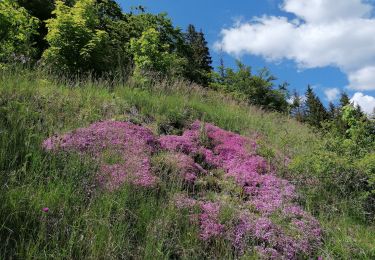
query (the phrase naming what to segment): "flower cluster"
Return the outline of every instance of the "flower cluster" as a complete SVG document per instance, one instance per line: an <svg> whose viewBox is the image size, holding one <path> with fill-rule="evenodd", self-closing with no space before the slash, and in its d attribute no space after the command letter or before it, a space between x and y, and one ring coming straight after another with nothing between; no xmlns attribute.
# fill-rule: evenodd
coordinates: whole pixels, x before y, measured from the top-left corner
<svg viewBox="0 0 375 260"><path fill-rule="evenodd" d="M190 185L181 186L185 195L178 195L173 198L177 208L190 211L200 229L200 237L204 242L219 238L229 241L238 254L255 250L262 259L295 259L302 257L309 258L321 244L321 230L318 222L295 203L297 196L293 185L286 180L279 178L264 158L256 154L257 144L251 139L219 128L211 124L206 124L196 121L180 136L168 135L157 138L147 128L126 122L104 121L74 131L61 136L54 136L44 141L43 146L47 151L73 151L92 156L99 164L98 180L110 190L117 188L125 182L144 187L151 187L164 180L155 176L151 169L151 158L154 153L163 151L161 160L165 163L171 162L177 169L173 173Z"/></svg>
<svg viewBox="0 0 375 260"><path fill-rule="evenodd" d="M201 230L201 234L200 235L203 240L206 240L214 238L221 235L223 233L224 229L224 225L220 224L218 219L219 217L220 203L215 203L207 202L205 203L201 203L201 208L202 212L199 216L199 221Z"/></svg>
<svg viewBox="0 0 375 260"><path fill-rule="evenodd" d="M169 159L173 161L176 165L178 168L179 174L183 179L185 182L190 183L194 183L197 179L199 174L203 174L207 173L207 171L201 167L201 165L195 162L194 161L191 157L185 154L178 152L172 152L170 153L169 154Z"/></svg>
<svg viewBox="0 0 375 260"><path fill-rule="evenodd" d="M105 186L110 189L115 189L127 180L137 185L146 187L153 186L158 179L152 175L150 158L152 153L157 149L156 141L151 131L146 128L126 122L105 121L95 123L86 128L81 128L61 136L55 136L48 139L43 142L44 149L48 151L62 150L67 151L75 151L84 154L90 155L98 161L100 165L99 181Z"/></svg>
<svg viewBox="0 0 375 260"><path fill-rule="evenodd" d="M161 147L167 150L172 150L184 153L194 157L198 154L202 155L205 162L216 167L223 168L226 172L226 177L233 177L239 186L244 187L244 192L249 196L248 202L254 205L258 210L269 214L280 208L282 204L292 201L295 197L294 187L287 181L281 179L271 172L267 172L267 163L263 158L255 154L256 145L252 140L234 133L226 131L210 124L205 125L206 134L209 139L211 144L208 148L201 145L200 140L201 129L200 122L196 121L182 136L164 136L159 139Z"/></svg>
<svg viewBox="0 0 375 260"><path fill-rule="evenodd" d="M208 202L204 196L194 195L195 200L185 198L184 201L201 205L201 212L199 216L199 222L202 240L208 240L219 236L229 239L240 254L247 250L247 241L256 241L256 250L262 258L285 259L295 259L300 255L310 256L321 243L321 231L318 222L294 203L297 196L293 185L287 181L277 177L264 159L256 154L256 143L248 138L224 130L210 124L205 124L202 131L202 124L197 121L180 136L164 136L159 139L161 148L187 154L192 158L198 157L203 158L202 165L208 165L225 170L224 179L232 179L242 190L242 199L236 206L235 212L229 221L222 224L219 220L221 204L226 204L219 198L214 202ZM207 140L202 144L202 134ZM179 207L185 205L179 200Z"/></svg>

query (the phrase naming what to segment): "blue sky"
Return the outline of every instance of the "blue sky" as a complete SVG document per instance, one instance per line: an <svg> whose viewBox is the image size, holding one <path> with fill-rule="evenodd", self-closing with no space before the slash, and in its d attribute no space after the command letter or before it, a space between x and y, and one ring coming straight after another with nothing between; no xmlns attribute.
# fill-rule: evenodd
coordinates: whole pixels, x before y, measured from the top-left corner
<svg viewBox="0 0 375 260"><path fill-rule="evenodd" d="M246 0L191 0L187 1L177 0L118 0L125 12L129 11L131 6L144 5L148 12L156 13L165 12L170 16L174 24L184 29L191 23L204 32L210 48L215 67L217 67L220 57L224 58L225 66L234 66L234 61L236 57L251 67L256 71L266 65L280 81L286 81L290 83L290 90L297 89L302 95L306 88L307 84L311 84L323 102L327 103L329 99L337 103L338 94L344 89L356 102L369 111L375 107L375 53L375 21L373 14L374 1L356 0ZM219 47L223 49L223 53L218 52ZM260 18L255 22L254 17Z"/></svg>

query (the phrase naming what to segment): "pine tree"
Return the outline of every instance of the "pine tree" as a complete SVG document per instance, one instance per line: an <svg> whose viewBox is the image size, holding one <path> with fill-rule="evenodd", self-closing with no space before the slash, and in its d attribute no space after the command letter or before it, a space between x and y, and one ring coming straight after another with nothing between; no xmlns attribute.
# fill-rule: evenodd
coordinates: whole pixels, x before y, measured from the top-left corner
<svg viewBox="0 0 375 260"><path fill-rule="evenodd" d="M188 47L188 57L189 62L187 70L187 76L191 81L195 82L204 86L208 86L210 79L210 74L212 70L212 60L207 46L207 42L204 35L202 31L197 32L194 26L190 24L187 29L187 31L185 34L185 42Z"/></svg>
<svg viewBox="0 0 375 260"><path fill-rule="evenodd" d="M348 93L343 92L341 93L340 102L340 109L341 109L347 105L349 105L351 103L348 95L346 94Z"/></svg>
<svg viewBox="0 0 375 260"><path fill-rule="evenodd" d="M221 56L220 61L220 66L218 68L220 77L223 79L225 78L225 69L224 60Z"/></svg>
<svg viewBox="0 0 375 260"><path fill-rule="evenodd" d="M334 106L333 102L329 102L328 111L329 118L330 120L334 120L336 117L337 116L335 104Z"/></svg>
<svg viewBox="0 0 375 260"><path fill-rule="evenodd" d="M306 113L305 119L304 121L315 127L321 127L321 124L323 121L328 119L328 114L325 108L318 97L317 97L313 91L313 90L310 85L309 85L306 92L306 109L305 113Z"/></svg>

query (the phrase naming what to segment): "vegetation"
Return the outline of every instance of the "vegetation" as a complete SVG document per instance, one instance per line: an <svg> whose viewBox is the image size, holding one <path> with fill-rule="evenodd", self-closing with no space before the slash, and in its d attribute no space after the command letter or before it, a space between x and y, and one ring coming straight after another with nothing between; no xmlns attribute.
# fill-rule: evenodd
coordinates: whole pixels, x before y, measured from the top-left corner
<svg viewBox="0 0 375 260"><path fill-rule="evenodd" d="M231 93L238 98L244 99L250 104L255 105L267 110L272 110L282 112L286 112L288 109L286 84L282 85L277 89L274 89L274 85L273 81L277 79L271 74L269 70L265 68L260 71L258 75L253 75L250 67L245 65L239 61L237 62L238 71L234 71L233 69L222 66L219 69L219 73L215 73L215 80L212 84L213 88L221 90L225 92Z"/></svg>
<svg viewBox="0 0 375 260"><path fill-rule="evenodd" d="M53 6L47 0L17 1L2 0L0 4L0 171L0 258L83 258L198 259L213 258L246 259L280 257L291 259L375 259L375 122L352 104L344 92L338 105L330 104L328 111L311 88L307 88L305 98L296 93L290 97L286 83L276 87L274 76L265 68L255 75L250 66L237 62L237 70L221 65L217 72L212 69L210 55L204 35L191 24L185 33L174 26L166 14L152 15L139 8L137 12L124 13L114 0L97 0L55 1Z"/></svg>
<svg viewBox="0 0 375 260"><path fill-rule="evenodd" d="M20 7L11 0L5 0L0 2L0 68L4 67L8 64L19 61L19 62L26 63L34 53L35 50L32 43L32 37L37 33L36 31L38 23L38 19L30 15L24 8Z"/></svg>

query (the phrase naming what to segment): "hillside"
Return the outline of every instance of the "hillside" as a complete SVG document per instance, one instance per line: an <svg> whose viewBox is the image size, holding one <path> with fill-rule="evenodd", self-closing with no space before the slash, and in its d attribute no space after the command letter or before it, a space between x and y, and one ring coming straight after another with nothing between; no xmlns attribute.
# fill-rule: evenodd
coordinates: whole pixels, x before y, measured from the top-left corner
<svg viewBox="0 0 375 260"><path fill-rule="evenodd" d="M350 202L351 198L335 197L335 190L323 192L318 188L328 184L317 177L328 172L322 168L317 173L312 162L303 158L314 158L327 143L326 139L302 124L279 113L266 112L235 100L226 95L180 81L155 82L153 86L140 88L138 82L114 83L86 80L72 84L35 71L18 70L2 73L0 87L0 167L1 175L0 258L84 258L167 259L235 258L248 259L259 258L372 259L375 255L375 228L357 216Z"/></svg>

